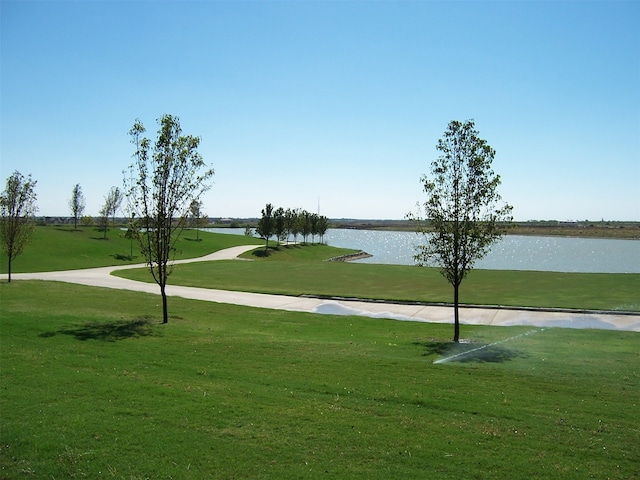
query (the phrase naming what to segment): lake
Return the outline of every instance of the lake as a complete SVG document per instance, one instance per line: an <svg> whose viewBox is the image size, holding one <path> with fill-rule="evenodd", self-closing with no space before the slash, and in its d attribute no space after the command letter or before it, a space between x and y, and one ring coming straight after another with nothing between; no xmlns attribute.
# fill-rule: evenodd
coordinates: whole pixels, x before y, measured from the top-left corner
<svg viewBox="0 0 640 480"><path fill-rule="evenodd" d="M640 273L640 240L631 240L541 236L514 236L508 235L494 244L489 254L483 259L477 262L474 268L484 269L606 273ZM373 256L357 262L365 263L413 265L414 246L425 239L412 232L381 231L342 229L329 229L325 237L325 242L331 246L362 250ZM244 234L244 228L232 229L216 228L207 230L222 233Z"/></svg>

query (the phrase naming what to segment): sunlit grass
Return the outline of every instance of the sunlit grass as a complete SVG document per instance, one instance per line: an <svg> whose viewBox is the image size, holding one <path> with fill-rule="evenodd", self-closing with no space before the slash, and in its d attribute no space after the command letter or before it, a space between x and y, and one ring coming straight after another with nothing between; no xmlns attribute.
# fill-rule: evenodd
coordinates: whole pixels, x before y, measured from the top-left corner
<svg viewBox="0 0 640 480"><path fill-rule="evenodd" d="M635 478L640 433L634 411L640 392L638 333L609 331L546 329L505 342L491 355L440 365L431 362L450 353L450 326L264 310L172 298L169 324L161 327L158 296L46 282L0 283L0 383L0 461L2 478L381 478L503 479L524 478ZM479 346L528 332L532 327L466 327L464 336Z"/></svg>
<svg viewBox="0 0 640 480"><path fill-rule="evenodd" d="M103 232L91 227L85 227L75 230L71 227L40 226L35 229L32 241L27 244L23 253L14 260L12 267L13 273L65 270L137 263L145 262L135 241L125 238L125 231L116 228L109 231L105 240ZM197 241L195 231L184 230L177 244L176 258L191 258L205 255L221 249L237 245L260 244L260 240L252 237L199 232ZM7 258L5 253L0 251L0 273L7 273Z"/></svg>

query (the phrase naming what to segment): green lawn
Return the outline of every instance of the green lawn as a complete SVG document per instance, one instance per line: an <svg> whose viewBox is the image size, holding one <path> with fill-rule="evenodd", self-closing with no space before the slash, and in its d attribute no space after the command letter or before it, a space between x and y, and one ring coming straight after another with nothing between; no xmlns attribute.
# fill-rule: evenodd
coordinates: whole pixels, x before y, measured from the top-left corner
<svg viewBox="0 0 640 480"><path fill-rule="evenodd" d="M159 296L57 283L18 281L0 284L0 478L227 479L291 478L382 479L434 478L441 479L603 478L638 479L640 434L636 409L640 394L640 340L637 333L593 330L541 329L466 357L464 362L433 364L434 360L451 354L451 326L265 310L171 298L169 325L160 326ZM531 331L530 327L465 327L465 336L478 346Z"/></svg>
<svg viewBox="0 0 640 480"><path fill-rule="evenodd" d="M93 228L85 227L74 231L72 227L40 226L35 229L32 241L26 245L23 254L14 259L12 273L65 270L137 263L145 263L136 244L125 238L125 230L111 229L107 234L107 239L103 239L104 233ZM224 248L240 245L261 244L261 240L251 237L198 232L198 241L196 241L196 231L184 230L177 245L176 258L190 258L202 256ZM5 252L0 252L0 273L7 273L7 258Z"/></svg>
<svg viewBox="0 0 640 480"><path fill-rule="evenodd" d="M178 265L170 278L170 283L199 287L293 295L309 294L405 301L452 302L452 288L437 269L408 266L329 262L321 261L346 252L323 245L282 247L267 257L262 257L262 250L246 253L243 257L256 260L249 262L228 261ZM589 309L594 310L640 311L640 274L595 274L517 271L473 270L463 282L461 288L461 302L471 304ZM152 281L146 269L117 272L119 276L144 281Z"/></svg>

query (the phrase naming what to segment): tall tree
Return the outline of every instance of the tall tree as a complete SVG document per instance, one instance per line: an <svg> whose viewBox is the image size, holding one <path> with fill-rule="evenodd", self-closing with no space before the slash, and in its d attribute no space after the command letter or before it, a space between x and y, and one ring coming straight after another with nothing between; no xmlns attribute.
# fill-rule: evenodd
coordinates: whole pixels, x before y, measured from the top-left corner
<svg viewBox="0 0 640 480"><path fill-rule="evenodd" d="M172 260L175 253L175 245L184 227L191 202L200 198L202 194L211 187L210 180L214 173L214 169L209 169L197 149L200 143L200 137L182 134L179 118L165 113L158 121L159 127L154 145L143 135L146 130L140 120L136 120L129 133L135 147L134 160L131 170L137 172L125 180L129 211L131 215L135 214L139 244L152 276L160 288L163 305L163 323L168 323L168 314L166 290L167 279L173 268Z"/></svg>
<svg viewBox="0 0 640 480"><path fill-rule="evenodd" d="M78 220L82 215L84 211L85 207L85 200L80 184L76 184L72 190L72 195L69 201L69 205L74 221L74 230L77 230L77 226Z"/></svg>
<svg viewBox="0 0 640 480"><path fill-rule="evenodd" d="M424 207L425 222L418 216L409 213L408 218L419 221L419 233L423 234L426 243L416 247L415 258L419 265L438 265L443 275L454 288L454 342L459 342L459 288L462 281L473 266L475 261L485 256L493 242L501 237L512 220L512 207L503 202L497 191L501 177L493 172L492 165L496 151L481 138L472 119L465 122L452 121L436 146L441 155L431 163L431 175L423 175L420 179L427 197Z"/></svg>
<svg viewBox="0 0 640 480"><path fill-rule="evenodd" d="M261 212L262 216L259 220L256 227L256 232L261 238L265 239L265 252L269 251L268 250L268 246L269 238L274 234L275 228L275 222L273 214L274 212L273 205L268 202L265 207Z"/></svg>
<svg viewBox="0 0 640 480"><path fill-rule="evenodd" d="M6 252L8 260L8 281L11 283L12 263L15 258L22 253L24 247L31 238L34 227L34 215L37 210L35 189L36 181L32 180L31 175L26 178L16 170L7 180L5 189L0 196L0 239L2 243L2 249Z"/></svg>

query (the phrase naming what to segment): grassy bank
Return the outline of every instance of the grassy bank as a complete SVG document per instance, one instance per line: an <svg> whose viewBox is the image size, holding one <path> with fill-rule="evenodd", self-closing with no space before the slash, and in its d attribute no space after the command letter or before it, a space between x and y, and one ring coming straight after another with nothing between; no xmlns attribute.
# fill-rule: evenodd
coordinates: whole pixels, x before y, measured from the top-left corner
<svg viewBox="0 0 640 480"><path fill-rule="evenodd" d="M13 273L65 270L137 263L145 263L135 242L125 238L125 231L117 229L110 229L105 240L103 232L93 228L84 228L75 230L71 227L37 226L32 240L25 248L23 253L13 261ZM239 245L258 244L263 243L258 239L242 236L218 235L199 231L196 239L196 231L184 230L177 245L176 259L189 258L202 256L224 248ZM7 273L7 258L5 252L0 252L0 273Z"/></svg>
<svg viewBox="0 0 640 480"><path fill-rule="evenodd" d="M212 263L178 265L170 280L174 284L199 287L293 295L309 294L404 301L452 302L452 288L437 269L405 266L325 262L321 260L334 256L337 249L321 245L282 247L265 258L260 250L243 255L256 261L250 262L227 261ZM513 271L473 270L463 282L461 289L461 302L470 304L588 309L595 310L640 311L640 274L595 274ZM143 281L152 281L145 270L129 270L116 273L124 277Z"/></svg>
<svg viewBox="0 0 640 480"><path fill-rule="evenodd" d="M0 283L1 381L0 478L113 478L117 479L172 478L399 478L479 479L548 478L636 478L640 431L634 413L640 393L638 334L629 332L548 329L511 340L463 362L431 363L449 353L450 326L283 312L172 299L170 324L159 326L158 296L46 282ZM480 345L528 332L528 327L465 327L465 336Z"/></svg>

